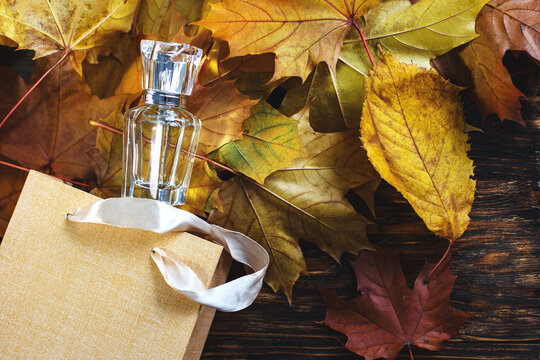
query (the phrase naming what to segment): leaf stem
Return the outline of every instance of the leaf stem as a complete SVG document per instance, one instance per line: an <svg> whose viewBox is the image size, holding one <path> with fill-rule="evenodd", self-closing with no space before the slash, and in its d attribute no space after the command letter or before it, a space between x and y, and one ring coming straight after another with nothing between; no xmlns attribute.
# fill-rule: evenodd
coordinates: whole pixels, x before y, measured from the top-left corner
<svg viewBox="0 0 540 360"><path fill-rule="evenodd" d="M9 112L3 119L0 123L0 128L2 127L7 120L19 106L33 91L49 74L51 71L55 69L58 65L62 63L65 58L69 55L69 51L66 51L62 57L49 69L40 77L37 81L22 97Z"/></svg>
<svg viewBox="0 0 540 360"><path fill-rule="evenodd" d="M374 62L370 51L367 43L363 34L363 33L358 25L354 20L355 19L351 19L352 24L358 32L359 33L363 44L366 51L372 67L374 66Z"/></svg>
<svg viewBox="0 0 540 360"><path fill-rule="evenodd" d="M447 261L451 253L451 251L453 247L454 242L449 242L448 248L447 249L443 256L435 266L426 277L425 279L425 283L429 282L432 275Z"/></svg>
<svg viewBox="0 0 540 360"><path fill-rule="evenodd" d="M138 15L141 3L141 0L138 0L137 3L135 10L132 27L132 31L131 34L133 38L136 34L136 27Z"/></svg>
<svg viewBox="0 0 540 360"><path fill-rule="evenodd" d="M52 175L49 176L51 176L58 179L63 181L66 182L89 188L93 188L94 187L85 183L75 181L56 176ZM10 167L28 172L29 172L33 169L26 168L18 165L13 164L3 161L0 160L0 164Z"/></svg>
<svg viewBox="0 0 540 360"><path fill-rule="evenodd" d="M414 360L414 357L412 351L411 346L408 342L407 346L408 345L409 352L411 360Z"/></svg>
<svg viewBox="0 0 540 360"><path fill-rule="evenodd" d="M195 157L199 159L213 164L236 175L237 175L241 174L235 170L224 165L218 162L208 158L202 155L196 154L194 154ZM99 127L104 129L118 134L123 135L123 131L117 129L106 124L96 121L91 120L89 123L93 126ZM187 153L187 151L183 149L182 148L182 152Z"/></svg>

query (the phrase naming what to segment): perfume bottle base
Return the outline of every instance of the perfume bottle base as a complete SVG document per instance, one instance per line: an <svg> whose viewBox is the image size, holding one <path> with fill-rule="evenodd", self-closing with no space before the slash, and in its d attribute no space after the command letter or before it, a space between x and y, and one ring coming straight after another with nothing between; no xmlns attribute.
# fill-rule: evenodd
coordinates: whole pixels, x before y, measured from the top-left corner
<svg viewBox="0 0 540 360"><path fill-rule="evenodd" d="M187 188L180 187L174 188L169 187L161 188L152 188L144 186L139 186L135 183L125 189L122 190L122 196L127 197L144 198L157 200L174 206L181 205L185 204L187 192Z"/></svg>

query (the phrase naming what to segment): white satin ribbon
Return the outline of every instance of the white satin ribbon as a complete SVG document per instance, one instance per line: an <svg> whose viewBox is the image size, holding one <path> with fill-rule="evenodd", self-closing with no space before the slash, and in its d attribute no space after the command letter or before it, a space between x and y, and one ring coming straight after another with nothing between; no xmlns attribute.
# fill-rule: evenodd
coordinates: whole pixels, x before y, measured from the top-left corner
<svg viewBox="0 0 540 360"><path fill-rule="evenodd" d="M85 206L66 215L68 219L75 222L94 223L124 228L132 228L150 231L163 234L173 231L189 231L207 235L215 242L223 246L226 251L231 254L232 258L251 268L254 272L213 288L206 289L196 274L186 265L167 254L166 250L158 248L152 249L152 257L162 274L167 284L178 292L199 303L222 311L229 312L237 311L245 308L253 302L261 289L264 276L269 263L269 256L265 249L246 235L211 224L186 211L175 208L167 204L155 200L134 198L110 198Z"/></svg>

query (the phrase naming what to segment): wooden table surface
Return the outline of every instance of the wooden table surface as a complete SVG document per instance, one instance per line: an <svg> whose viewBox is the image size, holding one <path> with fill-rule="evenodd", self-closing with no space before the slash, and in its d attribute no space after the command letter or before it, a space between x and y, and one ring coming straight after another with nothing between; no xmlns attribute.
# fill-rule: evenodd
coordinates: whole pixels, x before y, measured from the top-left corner
<svg viewBox="0 0 540 360"><path fill-rule="evenodd" d="M461 334L445 343L451 348L435 352L412 347L415 359L540 359L540 270L537 258L540 252L538 216L538 207L540 179L539 172L540 84L537 67L532 73L522 60L516 62L510 59L507 64L512 70L513 78L530 98L524 103L523 114L527 124L526 128L509 121L501 122L496 118L489 118L482 126L479 114L465 101L468 122L482 127L484 132L471 133L472 150L470 154L476 166L477 191L471 214L471 222L465 234L456 244L451 262L451 270L458 276L451 297L453 306L474 315L462 326ZM341 266L309 242L301 242L310 273L310 277L301 277L295 286L293 303L291 307L282 293L274 294L266 284L259 297L251 307L238 313L217 313L201 359L337 359L342 360L363 358L343 348L346 337L317 322L324 319L326 310L321 296L315 287L336 287L341 294L354 295L355 278L349 262L353 257L345 256ZM398 249L409 283L415 278L425 260L437 261L445 251L447 242L431 234L403 197L384 181L377 191L375 199L377 229L370 230L369 239L385 248ZM402 350L399 359L410 359L407 348ZM232 274L242 274L240 266L233 266Z"/></svg>

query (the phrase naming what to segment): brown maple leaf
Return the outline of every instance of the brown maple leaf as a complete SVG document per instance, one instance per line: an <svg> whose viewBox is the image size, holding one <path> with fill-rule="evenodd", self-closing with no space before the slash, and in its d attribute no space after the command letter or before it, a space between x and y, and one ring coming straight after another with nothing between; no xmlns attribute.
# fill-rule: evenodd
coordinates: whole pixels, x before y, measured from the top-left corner
<svg viewBox="0 0 540 360"><path fill-rule="evenodd" d="M324 324L349 336L345 346L350 350L364 357L368 360L383 357L390 359L395 359L402 347L414 345L431 350L440 350L444 346L442 342L457 334L459 329L469 316L466 312L452 308L450 302L450 293L456 277L450 273L447 261L437 270L430 274L434 268L433 264L426 263L415 281L413 289L408 288L398 255L378 249L378 252L365 251L352 263L357 279L358 289L362 295L350 301L338 297L335 290L320 289L328 309ZM425 282L429 275L430 281Z"/></svg>
<svg viewBox="0 0 540 360"><path fill-rule="evenodd" d="M73 70L69 62L65 62L62 66L56 67L34 91L33 96L28 97L3 126L0 133L0 153L26 167L34 169L39 169L67 179L93 179L95 175L86 155L86 151L95 145L95 128L89 125L88 120L100 119L118 107L124 97L113 97L103 100L91 95L89 88ZM3 82L0 86L0 113L5 113L30 87L12 71L5 68ZM34 79L44 73L56 61L60 54L37 59Z"/></svg>
<svg viewBox="0 0 540 360"><path fill-rule="evenodd" d="M502 62L503 55L509 50L525 51L536 60L540 60L540 3L536 0L492 0L481 11L476 22L476 29L480 36L460 51L459 55L452 53L442 57L434 62L437 69L452 80L466 86L471 86L471 94L484 118L489 114L496 113L501 120L507 119L512 120L524 125L521 115L521 108L520 97L526 96L515 87L509 74ZM463 79L464 70L460 62L470 69L470 79Z"/></svg>

